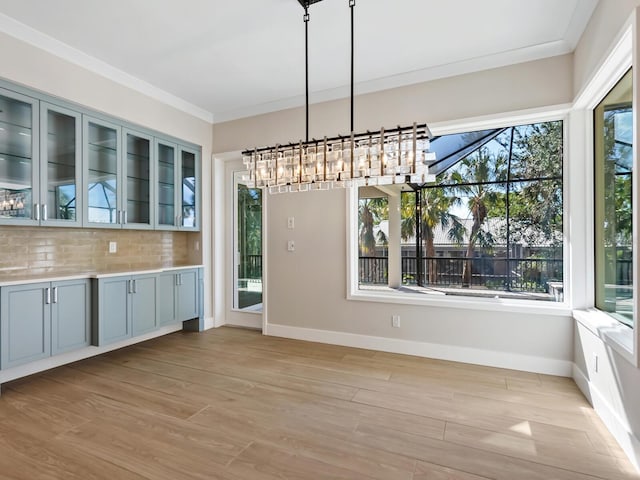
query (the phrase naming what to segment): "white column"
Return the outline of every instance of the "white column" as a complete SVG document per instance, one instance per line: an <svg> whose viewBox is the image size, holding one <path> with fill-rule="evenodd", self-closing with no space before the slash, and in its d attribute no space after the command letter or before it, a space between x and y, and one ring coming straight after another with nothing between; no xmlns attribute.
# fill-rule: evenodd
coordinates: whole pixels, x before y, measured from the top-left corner
<svg viewBox="0 0 640 480"><path fill-rule="evenodd" d="M395 192L388 196L389 218L388 251L388 286L394 288L399 287L402 282L401 259L401 216L400 212L401 202L401 196L399 192Z"/></svg>

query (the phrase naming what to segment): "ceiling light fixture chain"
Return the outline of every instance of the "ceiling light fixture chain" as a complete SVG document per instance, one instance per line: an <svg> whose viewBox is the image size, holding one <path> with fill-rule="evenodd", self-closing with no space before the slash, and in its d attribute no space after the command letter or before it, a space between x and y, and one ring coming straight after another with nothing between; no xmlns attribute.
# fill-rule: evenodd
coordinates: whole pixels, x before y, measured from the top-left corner
<svg viewBox="0 0 640 480"><path fill-rule="evenodd" d="M348 0L351 16L350 135L309 141L309 66L308 43L309 6L323 0L297 0L304 9L305 37L305 141L243 151L243 162L249 173L244 179L250 188L266 188L269 193L278 193L317 190L366 185L381 185L407 183L419 185L436 180L429 172L429 165L435 161L435 155L429 151L431 132L427 125L415 123L411 126L388 129L381 128L379 132L354 133L355 101L355 47L354 20L355 0Z"/></svg>

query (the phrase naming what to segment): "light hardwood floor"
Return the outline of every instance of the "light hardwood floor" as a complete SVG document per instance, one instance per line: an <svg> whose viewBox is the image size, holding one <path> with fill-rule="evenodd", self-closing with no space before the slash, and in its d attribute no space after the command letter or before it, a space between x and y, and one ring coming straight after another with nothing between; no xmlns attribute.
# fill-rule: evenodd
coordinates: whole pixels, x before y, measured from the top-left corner
<svg viewBox="0 0 640 480"><path fill-rule="evenodd" d="M512 480L626 479L640 478L571 379L268 337L249 330L222 328L201 333L177 333L4 385L0 405L0 479L204 479L241 480L301 479Z"/></svg>

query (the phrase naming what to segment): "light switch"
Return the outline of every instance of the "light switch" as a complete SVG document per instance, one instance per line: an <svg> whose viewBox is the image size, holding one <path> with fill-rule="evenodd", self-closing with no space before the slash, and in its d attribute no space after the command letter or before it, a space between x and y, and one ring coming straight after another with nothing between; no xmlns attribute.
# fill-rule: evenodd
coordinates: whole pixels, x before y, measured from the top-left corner
<svg viewBox="0 0 640 480"><path fill-rule="evenodd" d="M288 229L294 229L295 225L295 218L293 217L288 217L287 221L287 225Z"/></svg>
<svg viewBox="0 0 640 480"><path fill-rule="evenodd" d="M295 251L295 243L293 240L289 240L287 243L287 249L290 253L291 252Z"/></svg>

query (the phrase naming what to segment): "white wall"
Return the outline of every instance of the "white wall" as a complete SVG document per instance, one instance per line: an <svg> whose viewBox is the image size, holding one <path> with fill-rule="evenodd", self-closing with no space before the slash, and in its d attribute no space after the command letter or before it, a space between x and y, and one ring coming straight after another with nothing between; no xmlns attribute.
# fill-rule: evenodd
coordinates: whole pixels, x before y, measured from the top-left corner
<svg viewBox="0 0 640 480"><path fill-rule="evenodd" d="M574 345L574 379L637 468L640 464L640 371L627 355L622 355L620 349L613 346L603 329L597 327L598 320L589 313L578 314L583 323L576 322ZM574 90L577 94L594 91L597 98L589 99L597 102L611 85L606 86L599 92L598 85L604 82L597 73L610 55L630 17L637 15L636 7L640 5L639 0L601 0L596 9L575 52L574 77ZM578 255L575 260L579 269L583 265L593 266L593 244L588 241L586 246L591 248L577 249ZM587 282L584 302L579 306L584 307L593 307L593 282ZM588 206L593 204L592 197L593 191L589 184L592 180L587 180L587 188L582 192L584 196L580 203ZM584 158L591 157L589 139L587 135ZM586 110L575 115L584 115L587 122L591 119L592 111ZM587 225L586 234L592 236L592 225ZM587 164L585 170L589 172L593 170L592 164ZM635 71L634 83L640 78ZM636 110L638 105L638 99L634 98ZM585 274L593 276L593 269ZM634 295L638 294L636 285ZM638 44L633 48L638 49Z"/></svg>
<svg viewBox="0 0 640 480"><path fill-rule="evenodd" d="M0 63L0 77L5 79L40 91L173 136L202 146L203 169L202 224L202 254L205 265L211 265L211 182L212 170L211 163L212 139L211 124L92 72L8 35L0 32L0 49L2 56ZM205 317L212 317L212 293L211 268L205 268L205 291L211 293L205 296Z"/></svg>
<svg viewBox="0 0 640 480"><path fill-rule="evenodd" d="M267 333L271 334L361 346L499 366L570 375L572 358L573 324L569 315L551 315L465 310L453 307L428 307L346 300L346 196L344 190L270 196L268 212ZM573 99L572 54L521 64L360 96L356 100L356 128L360 130L409 124L414 121L441 122L567 103ZM304 133L304 113L302 109L293 109L214 125L214 151L223 152L299 139ZM335 101L311 106L310 135L318 137L348 132L348 101ZM401 329L391 329L391 314L401 315ZM294 215L296 227L293 231L287 229L286 218ZM296 240L296 252L285 251L288 239Z"/></svg>

